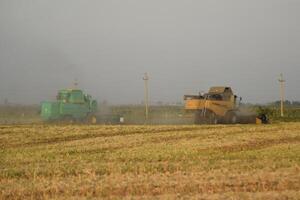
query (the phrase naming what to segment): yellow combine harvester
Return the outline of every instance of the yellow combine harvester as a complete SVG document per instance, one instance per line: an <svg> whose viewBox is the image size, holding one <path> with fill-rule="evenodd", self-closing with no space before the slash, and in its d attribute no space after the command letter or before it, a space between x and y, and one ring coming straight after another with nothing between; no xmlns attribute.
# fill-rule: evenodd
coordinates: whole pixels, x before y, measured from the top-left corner
<svg viewBox="0 0 300 200"><path fill-rule="evenodd" d="M268 122L267 118L264 114L257 116L248 111L242 111L240 107L241 98L239 98L235 95L230 87L211 87L208 93L204 94L194 95L184 95L185 104L185 108L187 111L191 111L195 112L195 123L198 124L204 123L211 124L215 124L222 123L226 124L247 123L255 123L260 124Z"/></svg>

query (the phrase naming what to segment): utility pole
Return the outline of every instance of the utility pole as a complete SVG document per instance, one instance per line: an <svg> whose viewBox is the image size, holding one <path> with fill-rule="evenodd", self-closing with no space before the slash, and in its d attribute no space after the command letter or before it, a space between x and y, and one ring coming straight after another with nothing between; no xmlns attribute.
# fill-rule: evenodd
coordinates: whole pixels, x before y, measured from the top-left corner
<svg viewBox="0 0 300 200"><path fill-rule="evenodd" d="M281 105L281 117L284 117L284 86L285 80L283 79L283 75L281 72L280 76L279 80L278 80L280 84L280 89Z"/></svg>
<svg viewBox="0 0 300 200"><path fill-rule="evenodd" d="M144 93L145 92L144 96L145 94L144 98L146 99L144 99L145 103L145 118L147 123L148 119L148 113L149 115L148 106L148 83L149 77L147 73L145 73L143 78L144 82L144 91L145 89Z"/></svg>

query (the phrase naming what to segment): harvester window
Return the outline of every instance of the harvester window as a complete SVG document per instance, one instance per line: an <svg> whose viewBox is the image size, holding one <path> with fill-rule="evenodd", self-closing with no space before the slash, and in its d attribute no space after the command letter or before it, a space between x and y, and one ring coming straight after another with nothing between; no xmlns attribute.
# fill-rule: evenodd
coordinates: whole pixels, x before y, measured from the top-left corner
<svg viewBox="0 0 300 200"><path fill-rule="evenodd" d="M58 100L65 102L68 102L69 100L69 96L71 95L64 93L59 93L57 97L57 101Z"/></svg>
<svg viewBox="0 0 300 200"><path fill-rule="evenodd" d="M72 91L72 94L70 96L70 101L71 103L80 104L84 103L84 96L81 91Z"/></svg>
<svg viewBox="0 0 300 200"><path fill-rule="evenodd" d="M222 95L218 94L212 94L208 96L208 99L211 100L215 100L219 101L223 100L223 99Z"/></svg>
<svg viewBox="0 0 300 200"><path fill-rule="evenodd" d="M70 94L65 94L63 98L63 101L67 103L68 101L69 103Z"/></svg>

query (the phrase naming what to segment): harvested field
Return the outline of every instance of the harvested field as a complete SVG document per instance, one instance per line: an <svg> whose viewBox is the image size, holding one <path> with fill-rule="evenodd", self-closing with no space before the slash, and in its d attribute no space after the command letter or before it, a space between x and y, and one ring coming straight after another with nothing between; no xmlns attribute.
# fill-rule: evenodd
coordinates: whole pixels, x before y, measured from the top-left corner
<svg viewBox="0 0 300 200"><path fill-rule="evenodd" d="M146 199L150 198L167 199L181 198L188 199L300 199L300 123L281 123L270 125L249 125L187 126L105 126L97 125L93 126L79 125L66 126L60 125L12 125L0 126L0 199L64 199L68 198L83 199L103 198L114 199Z"/></svg>

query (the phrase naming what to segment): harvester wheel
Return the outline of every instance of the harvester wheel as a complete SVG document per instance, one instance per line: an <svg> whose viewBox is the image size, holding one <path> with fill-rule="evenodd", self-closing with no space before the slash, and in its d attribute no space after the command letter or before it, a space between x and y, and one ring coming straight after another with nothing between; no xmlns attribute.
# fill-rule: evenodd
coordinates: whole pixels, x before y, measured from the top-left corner
<svg viewBox="0 0 300 200"><path fill-rule="evenodd" d="M228 124L236 124L238 120L237 119L237 115L233 112L229 112L226 117L226 120Z"/></svg>
<svg viewBox="0 0 300 200"><path fill-rule="evenodd" d="M65 116L63 119L63 123L69 124L73 124L75 122L73 118L70 116Z"/></svg>
<svg viewBox="0 0 300 200"><path fill-rule="evenodd" d="M201 119L202 117L201 116L202 112L201 111L197 111L195 114L194 123L197 124L201 124L202 120Z"/></svg>
<svg viewBox="0 0 300 200"><path fill-rule="evenodd" d="M91 114L92 115L88 115L87 118L87 123L90 124L96 124L97 123L97 119L96 116Z"/></svg>
<svg viewBox="0 0 300 200"><path fill-rule="evenodd" d="M216 115L213 119L213 124L218 124L219 122L218 118L217 117Z"/></svg>
<svg viewBox="0 0 300 200"><path fill-rule="evenodd" d="M264 114L260 114L258 117L261 121L263 124L267 124L269 121L266 115Z"/></svg>
<svg viewBox="0 0 300 200"><path fill-rule="evenodd" d="M217 116L214 112L207 110L206 111L203 117L203 113L202 110L200 110L195 113L195 124L218 124L219 122L219 120Z"/></svg>
<svg viewBox="0 0 300 200"><path fill-rule="evenodd" d="M211 124L218 124L218 120L219 121L217 116L214 112L210 112L206 114L208 114L207 118L208 116L208 123Z"/></svg>

